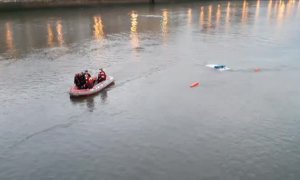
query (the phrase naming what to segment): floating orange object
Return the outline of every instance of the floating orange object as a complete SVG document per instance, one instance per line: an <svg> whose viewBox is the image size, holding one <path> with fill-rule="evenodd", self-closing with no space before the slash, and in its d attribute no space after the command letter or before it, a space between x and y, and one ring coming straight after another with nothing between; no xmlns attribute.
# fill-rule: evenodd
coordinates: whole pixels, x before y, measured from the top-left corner
<svg viewBox="0 0 300 180"><path fill-rule="evenodd" d="M262 70L259 68L255 68L254 71L256 72L260 72Z"/></svg>
<svg viewBox="0 0 300 180"><path fill-rule="evenodd" d="M199 86L201 84L199 82L195 82L190 85L191 88Z"/></svg>

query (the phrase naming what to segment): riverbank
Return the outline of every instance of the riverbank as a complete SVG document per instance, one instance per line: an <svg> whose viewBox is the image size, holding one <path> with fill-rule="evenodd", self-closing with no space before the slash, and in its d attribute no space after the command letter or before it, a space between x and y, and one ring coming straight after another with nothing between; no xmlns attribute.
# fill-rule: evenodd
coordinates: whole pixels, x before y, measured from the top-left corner
<svg viewBox="0 0 300 180"><path fill-rule="evenodd" d="M107 5L128 4L146 4L163 3L174 2L174 0L65 0L61 1L57 0L6 0L8 1L0 2L0 10L26 9L45 8L69 7L88 7L98 5ZM179 1L181 0L176 0Z"/></svg>

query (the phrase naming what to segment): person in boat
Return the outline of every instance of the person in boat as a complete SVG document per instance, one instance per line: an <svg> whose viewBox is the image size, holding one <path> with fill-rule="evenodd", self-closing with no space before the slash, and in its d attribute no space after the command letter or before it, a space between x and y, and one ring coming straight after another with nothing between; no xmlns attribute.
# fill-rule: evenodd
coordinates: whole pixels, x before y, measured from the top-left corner
<svg viewBox="0 0 300 180"><path fill-rule="evenodd" d="M84 73L86 82L85 85L85 89L89 89L93 88L95 81L95 79L91 77L90 72L89 74L88 69L87 71L86 69Z"/></svg>
<svg viewBox="0 0 300 180"><path fill-rule="evenodd" d="M80 73L76 73L78 74L75 74L74 79L74 83L79 89L80 85Z"/></svg>
<svg viewBox="0 0 300 180"><path fill-rule="evenodd" d="M87 69L86 71L85 69L84 74L87 81L90 77L91 79L91 76L89 72L88 71Z"/></svg>
<svg viewBox="0 0 300 180"><path fill-rule="evenodd" d="M98 74L98 80L97 78L98 83L99 83L106 80L107 75L106 74L102 68L98 70L100 70L100 72Z"/></svg>
<svg viewBox="0 0 300 180"><path fill-rule="evenodd" d="M93 88L95 81L94 79L90 77L87 81L85 85L86 89L90 89Z"/></svg>
<svg viewBox="0 0 300 180"><path fill-rule="evenodd" d="M74 80L74 84L80 89L84 89L85 87L86 81L85 74L82 72L80 73L75 74Z"/></svg>

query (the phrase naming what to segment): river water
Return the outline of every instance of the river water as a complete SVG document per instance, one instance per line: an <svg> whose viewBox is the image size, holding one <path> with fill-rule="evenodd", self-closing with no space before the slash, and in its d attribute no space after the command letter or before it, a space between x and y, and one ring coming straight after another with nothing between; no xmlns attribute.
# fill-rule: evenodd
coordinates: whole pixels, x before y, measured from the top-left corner
<svg viewBox="0 0 300 180"><path fill-rule="evenodd" d="M274 1L208 1L193 3L123 6L2 12L0 18L0 180L11 180L70 179L75 180L89 179L122 180L145 179L165 180L169 179L182 180L220 179L225 180L245 179L280 180L284 179L295 180L300 179L300 75L300 0ZM71 99L68 93L75 73L88 69L95 75L100 67L105 68L106 72L115 77L115 84L97 95L85 98ZM226 64L232 70L221 72L209 69L205 64ZM189 87L192 82L199 82L200 86L193 88Z"/></svg>

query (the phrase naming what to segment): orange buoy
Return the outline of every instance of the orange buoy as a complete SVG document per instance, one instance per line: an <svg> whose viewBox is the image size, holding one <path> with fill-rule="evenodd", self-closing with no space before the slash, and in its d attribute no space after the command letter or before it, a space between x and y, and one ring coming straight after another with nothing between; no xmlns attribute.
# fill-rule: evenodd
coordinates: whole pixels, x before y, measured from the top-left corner
<svg viewBox="0 0 300 180"><path fill-rule="evenodd" d="M199 86L201 84L199 82L195 82L190 85L191 88Z"/></svg>
<svg viewBox="0 0 300 180"><path fill-rule="evenodd" d="M262 70L259 68L255 68L254 71L256 72L260 72Z"/></svg>

